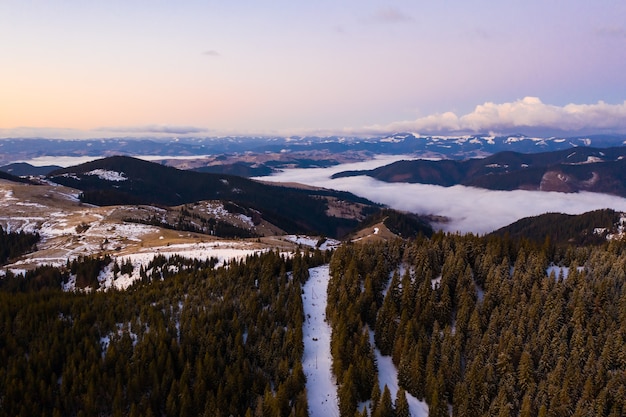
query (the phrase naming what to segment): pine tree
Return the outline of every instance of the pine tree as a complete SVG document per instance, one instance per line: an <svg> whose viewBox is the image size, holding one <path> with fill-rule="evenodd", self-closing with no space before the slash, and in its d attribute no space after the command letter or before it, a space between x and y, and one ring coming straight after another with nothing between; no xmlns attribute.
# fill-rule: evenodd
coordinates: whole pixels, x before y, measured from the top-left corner
<svg viewBox="0 0 626 417"><path fill-rule="evenodd" d="M445 385L442 374L440 373L433 388L431 390L430 401L428 402L429 408L429 416L436 417L449 417L448 405L447 396L445 392Z"/></svg>
<svg viewBox="0 0 626 417"><path fill-rule="evenodd" d="M387 385L385 385L383 391L381 399L378 404L378 405L372 414L372 417L394 417L394 410L390 391Z"/></svg>
<svg viewBox="0 0 626 417"><path fill-rule="evenodd" d="M371 406L372 412L376 409L380 400L381 394L380 387L377 379L373 385L371 395Z"/></svg>
<svg viewBox="0 0 626 417"><path fill-rule="evenodd" d="M400 387L397 392L395 403L395 417L410 417L410 412L405 390Z"/></svg>
<svg viewBox="0 0 626 417"><path fill-rule="evenodd" d="M350 365L348 369L344 374L343 382L339 388L338 392L339 408L340 416L345 417L352 417L357 409L357 389L354 382L354 370L353 365Z"/></svg>
<svg viewBox="0 0 626 417"><path fill-rule="evenodd" d="M533 387L535 383L534 378L534 367L530 353L526 350L524 350L521 356L518 367L518 379L520 387L525 391L529 390Z"/></svg>

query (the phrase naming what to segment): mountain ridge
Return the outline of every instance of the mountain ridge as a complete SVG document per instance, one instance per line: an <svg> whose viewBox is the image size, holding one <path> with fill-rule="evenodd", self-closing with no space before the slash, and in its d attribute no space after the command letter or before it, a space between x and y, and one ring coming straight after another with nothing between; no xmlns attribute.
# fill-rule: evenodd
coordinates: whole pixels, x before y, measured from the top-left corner
<svg viewBox="0 0 626 417"><path fill-rule="evenodd" d="M35 166L31 164L23 162L18 162L16 163L12 163L4 166L0 166L0 172L4 172L18 177L25 176L44 176L55 170L63 168L57 165Z"/></svg>
<svg viewBox="0 0 626 417"><path fill-rule="evenodd" d="M522 134L508 135L481 134L457 136L422 135L410 132L400 132L372 137L346 136L252 136L173 138L164 139L154 138L110 138L75 140L68 140L37 138L7 138L0 141L0 165L48 156L55 157L65 156L78 157L88 156L103 157L122 154L132 156L188 157L225 154L323 152L331 155L350 152L363 152L371 154L408 154L453 159L462 159L474 156L484 156L507 150L526 153L558 150L581 146L607 147L623 145L626 140L626 135L599 135L551 137L533 137Z"/></svg>
<svg viewBox="0 0 626 417"><path fill-rule="evenodd" d="M83 191L80 197L83 202L100 206L122 204L178 206L204 200L217 200L237 205L242 210L256 211L265 220L288 233L300 233L319 234L338 238L344 236L356 228L365 217L379 210L381 206L347 192L324 189L298 188L277 184L263 183L234 175L202 173L178 169L126 156L114 156L54 171L48 175L47 180Z"/></svg>
<svg viewBox="0 0 626 417"><path fill-rule="evenodd" d="M365 175L387 182L423 183L444 186L462 185L497 190L513 190L518 189L567 192L586 191L626 196L626 147L601 148L577 147L558 151L529 154L509 151L500 152L480 159L476 158L459 161L455 160L403 160L370 170L346 171L334 174L332 178L338 178Z"/></svg>

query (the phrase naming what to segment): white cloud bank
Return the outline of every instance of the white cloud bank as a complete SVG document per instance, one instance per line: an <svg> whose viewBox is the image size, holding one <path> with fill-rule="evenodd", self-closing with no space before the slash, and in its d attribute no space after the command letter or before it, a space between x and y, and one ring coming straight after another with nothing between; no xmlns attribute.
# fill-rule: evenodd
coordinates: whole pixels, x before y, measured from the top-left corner
<svg viewBox="0 0 626 417"><path fill-rule="evenodd" d="M561 135L570 136L609 133L626 134L626 100L620 104L611 104L601 101L594 104L569 104L562 106L546 104L536 97L526 97L512 102L500 103L487 102L476 106L472 112L460 116L453 112L436 113L408 121L399 121L384 125L374 125L358 128L348 127L341 129L326 128L322 126L316 129L282 129L279 125L273 130L242 130L237 128L217 130L209 127L169 125L152 125L117 127L103 127L87 130L64 128L40 128L36 127L0 128L0 138L20 138L29 137L71 139L86 139L120 137L182 137L253 136L261 135L276 136L305 135L322 136L342 135L359 136L376 136L399 132L414 132L424 134L432 134L459 135L477 133L488 133L507 134L520 133L529 135L546 136ZM395 12L391 9L384 11L391 18Z"/></svg>
<svg viewBox="0 0 626 417"><path fill-rule="evenodd" d="M620 104L610 104L600 101L594 104L568 104L564 106L559 106L546 104L536 97L526 97L513 102L500 104L489 102L479 105L470 113L459 116L452 112L434 114L411 121L405 121L395 122L388 125L376 125L366 128L370 132L413 131L426 134L494 132L505 133L541 133L550 134L554 133L585 134L609 132L614 133L626 133L626 101Z"/></svg>
<svg viewBox="0 0 626 417"><path fill-rule="evenodd" d="M284 172L263 179L273 181L296 182L351 192L355 194L396 209L424 215L439 215L449 218L449 223L438 226L445 231L482 234L488 233L525 217L551 212L578 214L597 209L609 208L626 212L626 198L603 194L583 192L579 193L568 193L529 191L495 191L462 186L444 187L432 185L400 183L387 183L365 176L333 179L329 177L334 173L346 170L370 169L406 158L386 156L372 161L337 166L330 168L285 170Z"/></svg>

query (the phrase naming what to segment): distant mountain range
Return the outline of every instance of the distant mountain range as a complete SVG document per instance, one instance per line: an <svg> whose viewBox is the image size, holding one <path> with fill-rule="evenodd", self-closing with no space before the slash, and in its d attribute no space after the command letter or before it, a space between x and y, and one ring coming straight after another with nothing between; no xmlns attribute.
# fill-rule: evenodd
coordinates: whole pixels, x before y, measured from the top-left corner
<svg viewBox="0 0 626 417"><path fill-rule="evenodd" d="M587 191L617 195L626 197L626 147L603 148L578 147L557 151L527 154L505 151L484 158L459 161L453 160L404 160L371 170L357 171L346 171L335 174L332 178L366 175L382 181L431 184L443 186L463 185L496 190L513 190L518 189L567 192Z"/></svg>
<svg viewBox="0 0 626 417"><path fill-rule="evenodd" d="M108 205L148 204L152 205L175 206L206 200L219 200L230 206L236 205L239 209L253 214L289 233L303 233L333 237L342 237L357 228L366 217L380 211L381 207L367 200L346 192L307 187L297 188L263 183L232 175L204 173L182 170L125 156L115 156L51 172L46 179L53 182L77 189L82 191L81 201L99 206Z"/></svg>
<svg viewBox="0 0 626 417"><path fill-rule="evenodd" d="M579 137L553 137L545 138L529 137L521 134L502 136L484 134L458 137L424 136L413 133L398 133L390 135L369 138L336 136L320 137L295 136L289 137L229 137L184 139L120 138L85 140L33 139L0 139L0 165L46 156L86 156L103 157L112 155L182 157L225 154L314 152L332 156L348 152L363 152L373 154L404 154L455 159L489 155L506 150L527 153L545 152L570 148L574 146L592 146L602 148L606 147L621 146L626 140L626 135L598 135Z"/></svg>

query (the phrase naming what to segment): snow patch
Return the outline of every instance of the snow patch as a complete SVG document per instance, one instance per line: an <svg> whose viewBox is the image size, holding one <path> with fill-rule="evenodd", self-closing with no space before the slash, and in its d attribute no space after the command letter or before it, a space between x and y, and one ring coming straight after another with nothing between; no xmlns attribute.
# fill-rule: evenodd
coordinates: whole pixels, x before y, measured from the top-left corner
<svg viewBox="0 0 626 417"><path fill-rule="evenodd" d="M177 244L150 248L142 252L127 255L114 258L112 263L104 269L98 278L102 291L111 288L126 289L136 281L141 280L140 271L143 268L149 277L154 270L146 270L150 262L158 255L162 255L167 258L177 255L189 259L198 259L203 260L215 257L218 261L216 267L222 266L227 262L244 259L248 256L266 251L265 249L255 249L251 248L252 243L242 242L215 241L217 242ZM133 267L133 271L130 275L126 274L120 274L114 279L112 267L115 261L120 265L129 261Z"/></svg>
<svg viewBox="0 0 626 417"><path fill-rule="evenodd" d="M212 202L204 202L204 206L202 208L206 213L211 215L219 219L226 217L230 214L224 207L222 203Z"/></svg>
<svg viewBox="0 0 626 417"><path fill-rule="evenodd" d="M128 179L123 172L119 172L108 170L100 169L96 169L85 173L85 175L94 175L104 180L115 182L126 181Z"/></svg>
<svg viewBox="0 0 626 417"><path fill-rule="evenodd" d="M390 356L383 356L377 348L374 348L379 378L379 384L381 392L383 391L386 384L394 401L397 396L398 384L397 370ZM428 417L429 413L428 405L424 402L416 398L407 392L406 395L407 401L409 405L409 410L412 417ZM374 333L370 330L370 343L375 347L374 337Z"/></svg>
<svg viewBox="0 0 626 417"><path fill-rule="evenodd" d="M284 238L286 240L294 243L300 245L312 248L317 248L320 238L316 237L297 235L285 235ZM329 249L333 249L338 247L342 243L339 241L334 239L330 239L326 238L319 246L319 249L323 251Z"/></svg>
<svg viewBox="0 0 626 417"><path fill-rule="evenodd" d="M0 202L1 200L3 206L7 206L6 202L13 201L18 200L18 199L14 197L13 192L11 189L2 188L1 190L0 188Z"/></svg>
<svg viewBox="0 0 626 417"><path fill-rule="evenodd" d="M254 224L251 217L247 216L243 214L239 214L237 217L245 224L250 227L254 227Z"/></svg>
<svg viewBox="0 0 626 417"><path fill-rule="evenodd" d="M431 287L434 291L435 290L441 285L442 275L439 275L439 276L431 280Z"/></svg>
<svg viewBox="0 0 626 417"><path fill-rule="evenodd" d="M549 277L553 272L557 281L562 274L563 278L563 279L567 279L569 275L570 269L570 267L560 266L559 266L552 264L546 269L546 273ZM577 272L581 272L584 271L584 267L580 266L576 268Z"/></svg>

